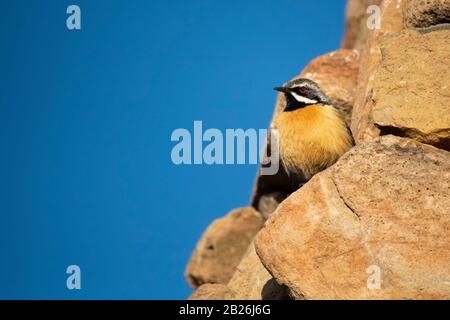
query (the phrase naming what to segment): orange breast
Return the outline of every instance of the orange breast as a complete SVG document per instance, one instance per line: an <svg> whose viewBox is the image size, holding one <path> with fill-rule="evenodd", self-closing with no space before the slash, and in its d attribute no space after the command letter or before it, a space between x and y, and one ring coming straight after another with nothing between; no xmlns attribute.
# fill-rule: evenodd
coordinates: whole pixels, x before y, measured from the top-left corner
<svg viewBox="0 0 450 320"><path fill-rule="evenodd" d="M326 168L336 162L339 157L352 147L352 140L341 114L333 106L319 105L313 105L293 111L287 112L282 112L274 119L274 126L279 130L280 142L280 156L288 172L301 175L308 179L316 173Z"/></svg>

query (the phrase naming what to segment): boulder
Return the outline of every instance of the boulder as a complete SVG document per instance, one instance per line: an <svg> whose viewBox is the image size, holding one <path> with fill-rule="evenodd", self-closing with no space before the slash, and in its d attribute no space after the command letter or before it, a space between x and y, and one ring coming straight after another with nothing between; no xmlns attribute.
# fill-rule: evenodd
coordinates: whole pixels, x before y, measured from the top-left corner
<svg viewBox="0 0 450 320"><path fill-rule="evenodd" d="M263 264L279 283L287 286L293 298L302 299L450 299L450 153L410 139L387 135L355 147L342 157L335 165L316 175L306 184L284 201L270 217L255 239L256 251Z"/></svg>
<svg viewBox="0 0 450 320"><path fill-rule="evenodd" d="M241 259L256 234L261 228L263 224L263 216L252 207L248 207L234 210L224 217L215 221L210 225L202 236L195 249L186 269L185 276L191 286L196 287L206 283L214 283L225 284L229 281Z"/></svg>
<svg viewBox="0 0 450 320"><path fill-rule="evenodd" d="M372 106L370 121L379 131L380 135L391 133L400 136L409 137L421 142L430 144L450 151L450 82L450 30L445 30L423 34L412 30L405 30L383 40L381 44L382 59L375 74L371 98Z"/></svg>

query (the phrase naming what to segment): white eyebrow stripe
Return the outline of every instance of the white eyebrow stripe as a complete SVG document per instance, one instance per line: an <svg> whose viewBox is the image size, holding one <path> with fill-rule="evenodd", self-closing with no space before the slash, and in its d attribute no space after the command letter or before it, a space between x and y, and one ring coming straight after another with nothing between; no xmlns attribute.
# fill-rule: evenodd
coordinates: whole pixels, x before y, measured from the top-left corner
<svg viewBox="0 0 450 320"><path fill-rule="evenodd" d="M299 95L294 92L291 92L291 93L297 101L302 102L308 104L315 104L319 102L316 100L310 99Z"/></svg>

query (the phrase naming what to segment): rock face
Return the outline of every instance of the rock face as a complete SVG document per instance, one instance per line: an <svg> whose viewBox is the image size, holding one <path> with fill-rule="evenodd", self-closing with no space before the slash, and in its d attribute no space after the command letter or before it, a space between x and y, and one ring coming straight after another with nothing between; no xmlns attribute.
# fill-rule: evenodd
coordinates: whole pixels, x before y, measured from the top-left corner
<svg viewBox="0 0 450 320"><path fill-rule="evenodd" d="M263 219L260 213L251 207L247 207L234 210L224 217L213 222L207 229L198 243L194 252L186 269L185 276L191 286L195 287L207 283L213 283L226 284L234 273L236 268L255 235L261 228L263 224Z"/></svg>
<svg viewBox="0 0 450 320"><path fill-rule="evenodd" d="M375 75L372 98L373 102L371 122L380 130L380 134L393 133L400 136L410 137L419 141L437 146L444 149L450 150L450 67L450 30L422 34L414 31L405 30L382 41L381 45L382 59Z"/></svg>
<svg viewBox="0 0 450 320"><path fill-rule="evenodd" d="M293 297L311 299L450 299L450 153L407 139L391 136L384 136L373 142L368 142L354 148L340 159L334 166L319 174L282 203L256 238L256 250L263 263L278 282L287 286ZM366 284L374 279L367 272L378 268L380 275L379 289Z"/></svg>
<svg viewBox="0 0 450 320"><path fill-rule="evenodd" d="M449 150L450 124L448 112L444 111L449 104L450 98L448 82L449 76L449 60L450 32L445 25L436 26L429 23L443 22L441 18L427 19L427 24L422 23L424 15L428 17L442 17L446 9L442 2L436 1L402 1L384 0L381 6L381 29L370 31L366 44L362 51L360 70L351 126L356 143L370 140L385 134L393 134L414 139L421 142L427 143ZM406 25L428 28L417 31L405 29Z"/></svg>
<svg viewBox="0 0 450 320"><path fill-rule="evenodd" d="M359 71L357 87L352 113L351 129L356 143L360 143L378 137L380 133L378 129L371 123L371 113L373 105L373 101L372 97L373 89L374 75L381 62L381 42L387 37L404 29L403 9L401 0L384 0L380 6L381 10L381 28L370 30L367 36L367 40L361 50L360 71Z"/></svg>

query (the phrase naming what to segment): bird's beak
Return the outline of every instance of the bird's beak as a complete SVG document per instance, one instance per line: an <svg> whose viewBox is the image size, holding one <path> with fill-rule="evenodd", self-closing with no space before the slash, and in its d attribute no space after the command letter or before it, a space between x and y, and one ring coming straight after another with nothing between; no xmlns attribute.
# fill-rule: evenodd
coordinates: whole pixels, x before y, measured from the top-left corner
<svg viewBox="0 0 450 320"><path fill-rule="evenodd" d="M289 93L290 92L289 88L283 87L274 87L273 89L277 91L285 93Z"/></svg>

